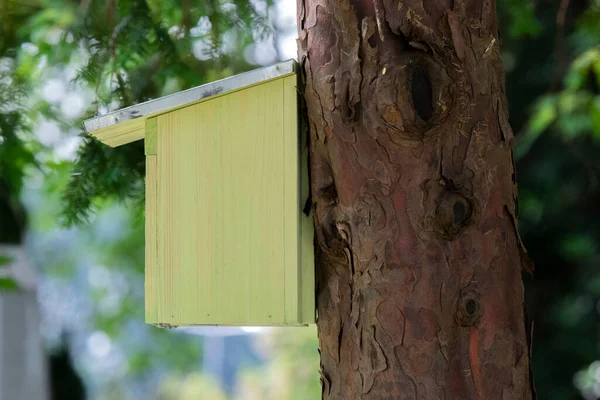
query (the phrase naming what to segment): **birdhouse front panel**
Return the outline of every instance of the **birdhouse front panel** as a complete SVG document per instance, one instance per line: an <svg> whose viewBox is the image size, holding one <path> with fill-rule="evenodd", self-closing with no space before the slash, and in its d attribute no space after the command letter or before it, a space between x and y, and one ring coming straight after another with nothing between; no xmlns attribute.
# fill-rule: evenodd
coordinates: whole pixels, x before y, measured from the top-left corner
<svg viewBox="0 0 600 400"><path fill-rule="evenodd" d="M287 64L267 79L251 79L246 74L243 86L229 90L210 90L210 95L143 116L143 124L137 118L129 118L119 127L118 120L124 113L114 116L117 122L96 132L95 136L109 145L119 145L139 138L140 126L144 133L146 156L146 319L148 323L173 326L192 325L292 326L313 323L315 318L314 283L313 230L311 219L301 212L308 195L307 150L299 135L297 83L293 69L286 71ZM221 81L219 87L226 87L231 82Z"/></svg>

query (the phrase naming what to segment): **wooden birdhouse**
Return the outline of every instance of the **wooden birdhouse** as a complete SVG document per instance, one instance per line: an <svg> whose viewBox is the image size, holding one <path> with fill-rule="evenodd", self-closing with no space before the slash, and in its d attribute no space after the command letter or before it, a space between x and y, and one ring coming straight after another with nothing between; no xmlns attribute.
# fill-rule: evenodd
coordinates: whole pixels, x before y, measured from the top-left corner
<svg viewBox="0 0 600 400"><path fill-rule="evenodd" d="M308 195L307 152L299 133L296 63L291 60L194 88L87 120L84 124L88 133L109 146L118 146L138 140L145 140L146 166L146 230L145 293L146 322L163 326L200 325L282 326L306 325L315 321L313 234L312 220L301 212Z"/></svg>

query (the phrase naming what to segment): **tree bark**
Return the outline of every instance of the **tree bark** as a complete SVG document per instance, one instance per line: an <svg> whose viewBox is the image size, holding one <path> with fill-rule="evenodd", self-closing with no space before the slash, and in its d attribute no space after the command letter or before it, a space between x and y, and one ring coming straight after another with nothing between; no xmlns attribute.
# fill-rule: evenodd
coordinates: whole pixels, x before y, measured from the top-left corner
<svg viewBox="0 0 600 400"><path fill-rule="evenodd" d="M532 269L517 231L515 177L511 146L513 135L508 119L494 0L298 0L299 58L304 75L304 90L310 136L311 187L316 235L318 323L323 399L494 399L513 400L533 398L528 333L524 318L522 271Z"/></svg>

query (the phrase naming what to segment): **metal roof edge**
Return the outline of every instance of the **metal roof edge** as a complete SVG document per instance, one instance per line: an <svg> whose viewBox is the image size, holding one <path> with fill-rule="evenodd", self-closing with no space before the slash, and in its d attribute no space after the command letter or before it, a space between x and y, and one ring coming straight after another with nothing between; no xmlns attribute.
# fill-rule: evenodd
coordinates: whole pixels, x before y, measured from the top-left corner
<svg viewBox="0 0 600 400"><path fill-rule="evenodd" d="M169 95L134 105L99 116L88 119L83 122L86 133L91 133L98 130L107 128L128 121L167 111L214 96L221 95L225 93L295 73L298 65L294 58L279 63L249 71Z"/></svg>

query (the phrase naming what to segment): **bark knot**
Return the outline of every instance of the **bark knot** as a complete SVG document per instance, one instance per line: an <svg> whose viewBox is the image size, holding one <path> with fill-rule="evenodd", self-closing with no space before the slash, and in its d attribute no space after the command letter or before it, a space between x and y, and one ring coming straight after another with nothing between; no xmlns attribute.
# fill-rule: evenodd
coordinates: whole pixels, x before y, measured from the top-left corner
<svg viewBox="0 0 600 400"><path fill-rule="evenodd" d="M473 214L473 207L471 201L461 194L454 191L447 190L442 192L438 200L435 215L438 227L442 235L449 239L455 239L471 222Z"/></svg>
<svg viewBox="0 0 600 400"><path fill-rule="evenodd" d="M411 83L412 103L418 117L425 122L429 121L432 117L434 112L432 98L433 100L433 95L432 84L427 72L424 68L418 67L413 70L411 78Z"/></svg>
<svg viewBox="0 0 600 400"><path fill-rule="evenodd" d="M483 308L479 294L477 291L471 288L466 288L461 291L458 299L456 313L456 320L459 325L467 327L468 326L472 326L478 324L483 313Z"/></svg>

